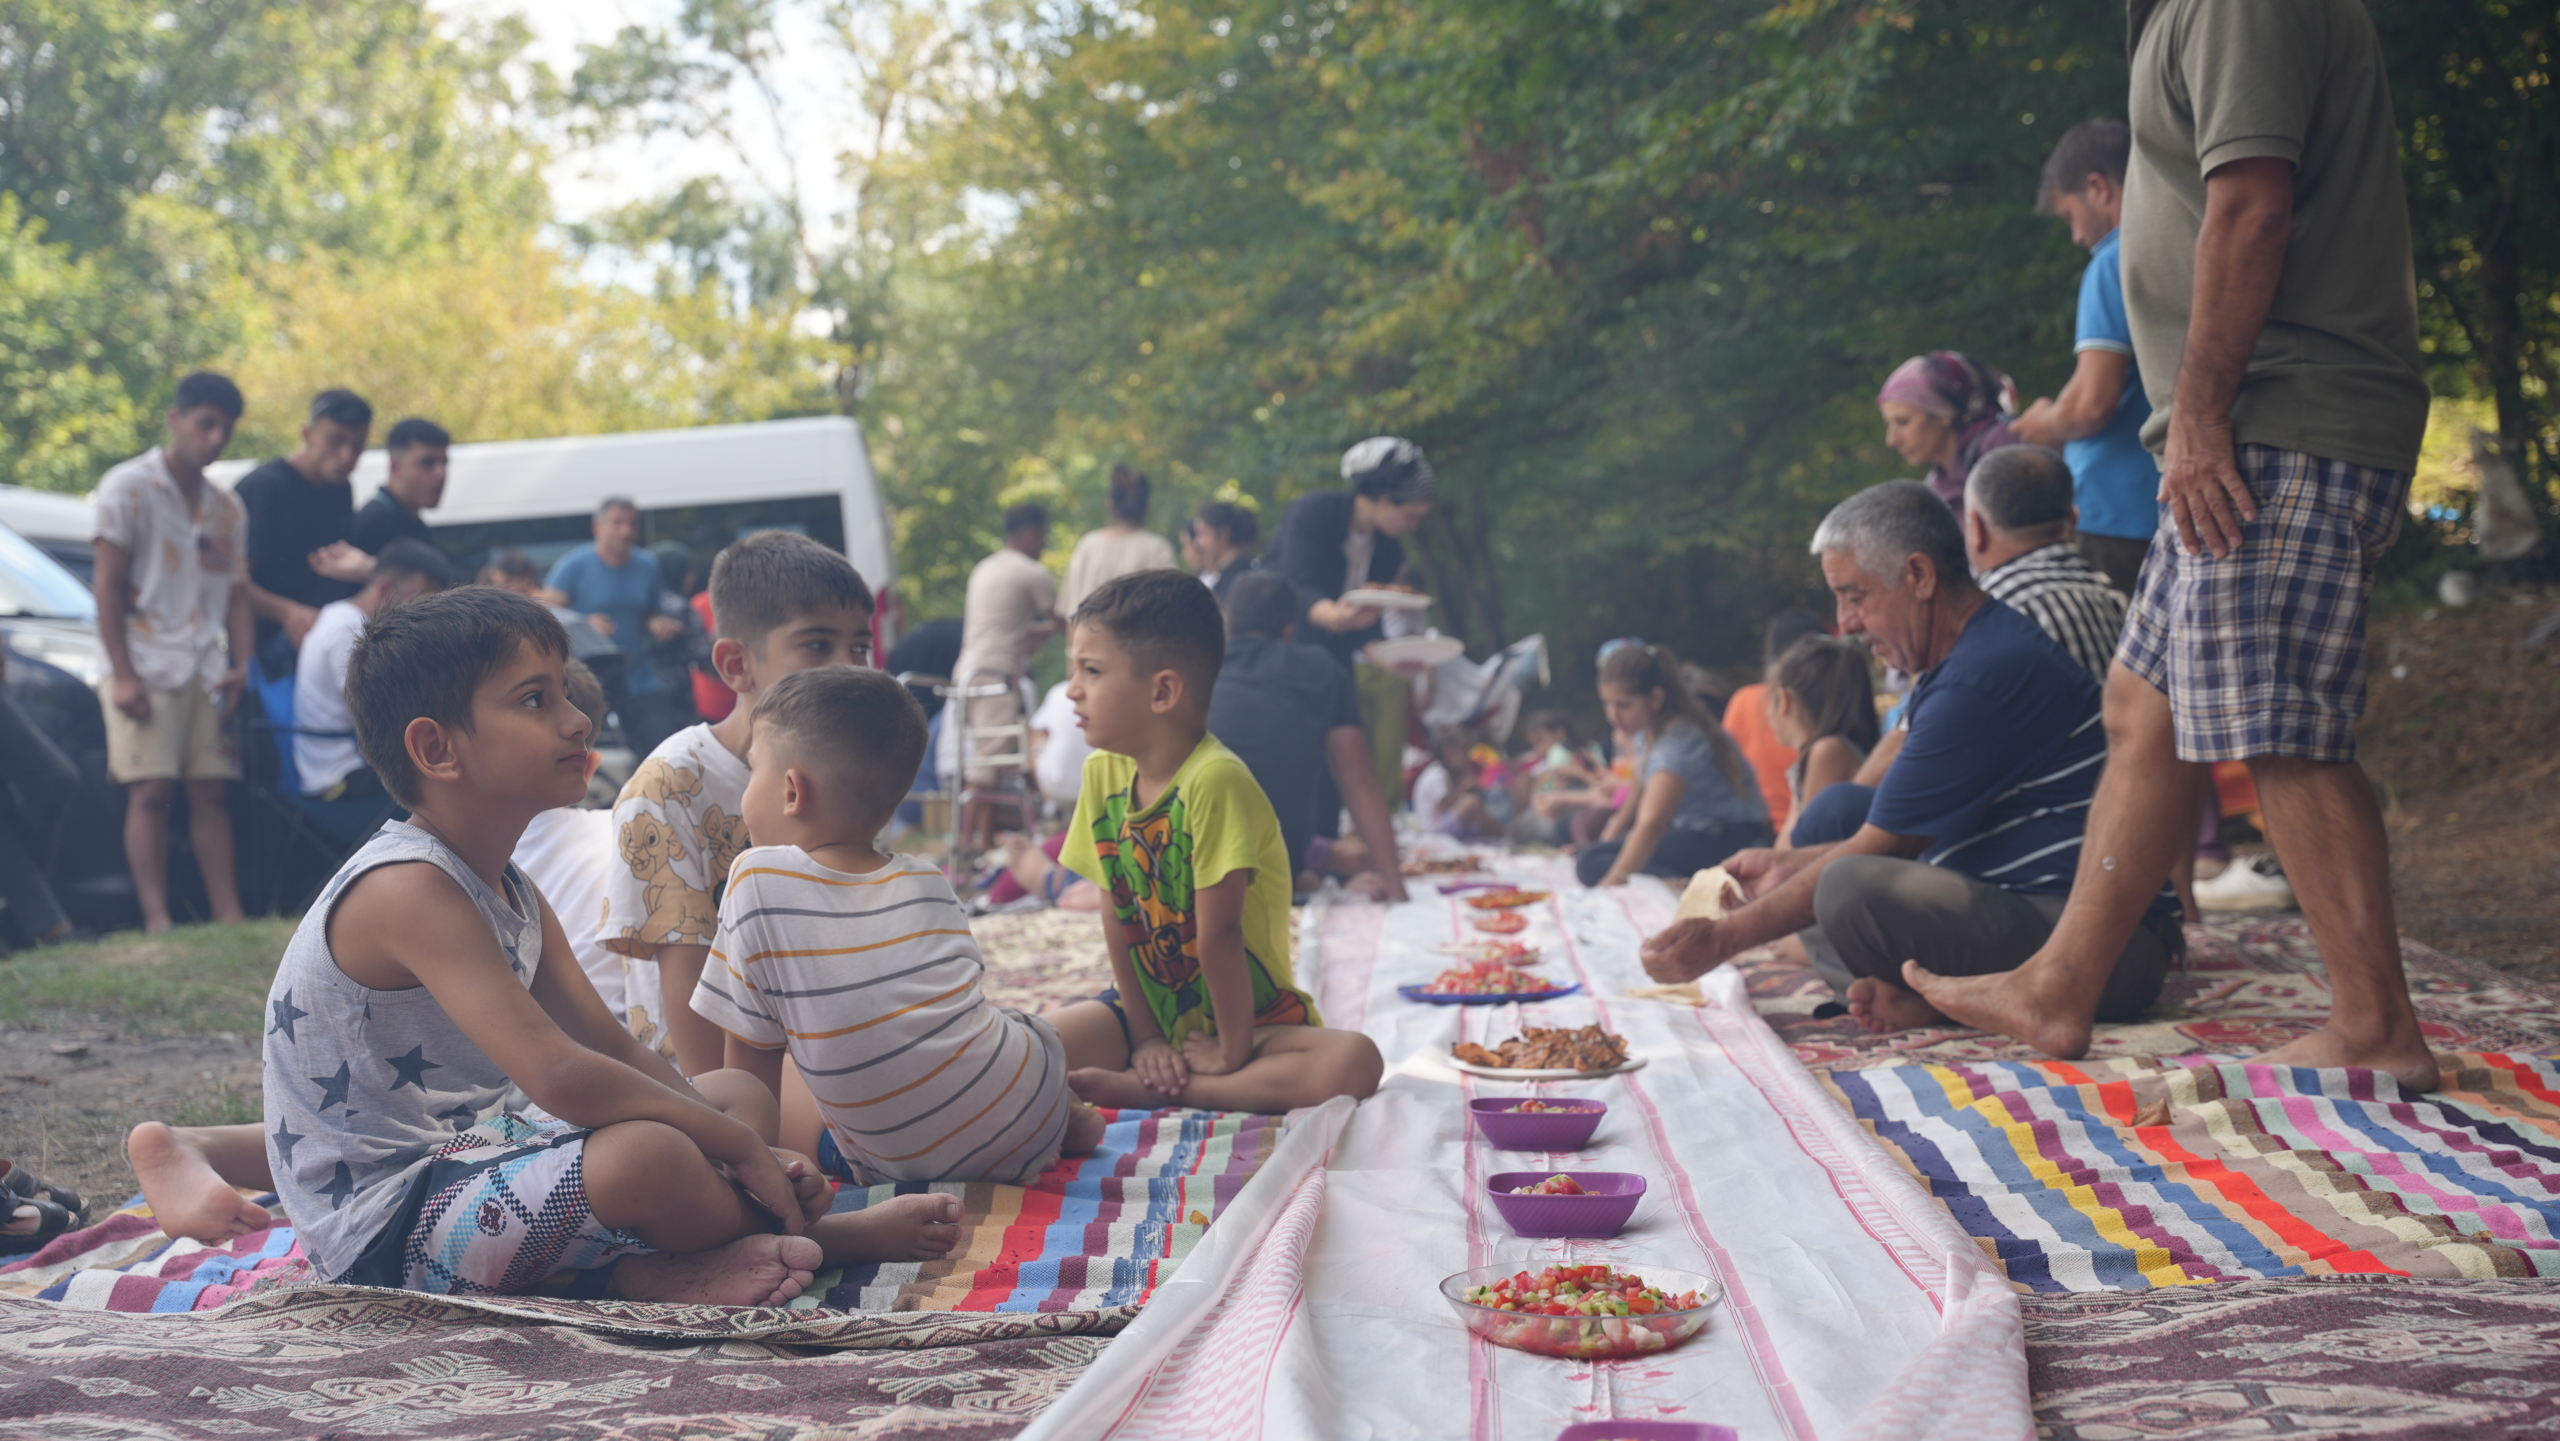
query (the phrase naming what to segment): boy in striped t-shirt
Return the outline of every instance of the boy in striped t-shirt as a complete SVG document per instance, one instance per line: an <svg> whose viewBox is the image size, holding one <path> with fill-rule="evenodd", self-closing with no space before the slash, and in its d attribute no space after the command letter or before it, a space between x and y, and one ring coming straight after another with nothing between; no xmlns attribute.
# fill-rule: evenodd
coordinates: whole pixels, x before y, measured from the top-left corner
<svg viewBox="0 0 2560 1441"><path fill-rule="evenodd" d="M1068 1093L1066 1052L1047 1022L987 1002L980 985L985 966L957 897L936 868L874 848L923 757L926 720L906 689L881 671L829 667L786 676L762 697L753 721L744 814L759 845L736 858L719 911L719 926L691 1009L726 1032L726 1064L758 1076L783 1099L782 1134L838 1179L865 1186L910 1181L1030 1182L1061 1155L1091 1152L1104 1130L1100 1115ZM814 1110L781 1085L786 1050L815 1102Z"/></svg>

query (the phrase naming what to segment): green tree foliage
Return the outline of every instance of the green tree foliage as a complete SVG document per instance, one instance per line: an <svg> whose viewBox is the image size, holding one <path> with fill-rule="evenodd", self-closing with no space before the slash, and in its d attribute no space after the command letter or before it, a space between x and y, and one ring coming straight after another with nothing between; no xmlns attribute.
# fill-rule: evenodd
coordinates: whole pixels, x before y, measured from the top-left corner
<svg viewBox="0 0 2560 1441"><path fill-rule="evenodd" d="M0 474L43 489L82 489L95 479L86 469L99 448L124 444L134 431L138 408L101 339L115 332L117 315L95 262L73 259L67 246L45 243L43 222L23 216L17 196L0 191L0 333L9 339L0 348Z"/></svg>

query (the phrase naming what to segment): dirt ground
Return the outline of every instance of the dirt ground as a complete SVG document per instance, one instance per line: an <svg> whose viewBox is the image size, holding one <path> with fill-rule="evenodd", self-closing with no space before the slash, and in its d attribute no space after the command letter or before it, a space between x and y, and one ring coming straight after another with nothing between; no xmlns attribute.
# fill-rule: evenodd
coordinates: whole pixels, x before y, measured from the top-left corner
<svg viewBox="0 0 2560 1441"><path fill-rule="evenodd" d="M101 1029L29 1031L0 1029L0 1152L79 1192L91 1202L91 1219L123 1203L136 1187L123 1153L124 1136L139 1120L158 1119L187 1124L228 1124L259 1119L261 1073L253 1039L236 1033L133 1039ZM85 1045L80 1056L60 1056L54 1048L67 1044Z"/></svg>
<svg viewBox="0 0 2560 1441"><path fill-rule="evenodd" d="M2433 610L2377 624L2371 649L2372 702L2360 735L2362 758L2382 789L2393 849L2395 899L2402 931L2437 948L2541 979L2560 980L2560 632L2528 651L2524 643L2536 627L2560 615L2560 593L2534 592L2496 597L2463 611Z"/></svg>

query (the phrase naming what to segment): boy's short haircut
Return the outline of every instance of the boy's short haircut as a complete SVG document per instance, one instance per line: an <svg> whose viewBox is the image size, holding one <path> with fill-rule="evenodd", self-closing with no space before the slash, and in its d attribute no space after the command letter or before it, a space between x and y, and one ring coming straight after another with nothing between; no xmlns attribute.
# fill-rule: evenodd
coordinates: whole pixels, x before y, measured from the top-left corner
<svg viewBox="0 0 2560 1441"><path fill-rule="evenodd" d="M197 371L186 376L177 382L170 409L182 411L201 406L214 406L236 421L245 413L245 401L237 385L227 376L212 371Z"/></svg>
<svg viewBox="0 0 2560 1441"><path fill-rule="evenodd" d="M490 573L509 579L538 581L540 577L539 569L525 552L512 546L498 552L488 560L486 568Z"/></svg>
<svg viewBox="0 0 2560 1441"><path fill-rule="evenodd" d="M368 402L350 389L330 388L315 395L310 405L309 418L312 422L331 422L353 430L369 430L374 412Z"/></svg>
<svg viewBox="0 0 2560 1441"><path fill-rule="evenodd" d="M386 434L385 445L386 451L397 451L417 446L449 447L452 438L447 430L434 422L417 417L400 420Z"/></svg>
<svg viewBox="0 0 2560 1441"><path fill-rule="evenodd" d="M426 579L432 591L443 591L454 583L451 562L443 552L429 543L412 538L403 537L389 542L375 558L374 576L386 578L411 574Z"/></svg>
<svg viewBox="0 0 2560 1441"><path fill-rule="evenodd" d="M640 510L634 500L626 496L607 496L600 501L592 513L593 519L600 519L616 510L626 510L632 512L636 518Z"/></svg>
<svg viewBox="0 0 2560 1441"><path fill-rule="evenodd" d="M1251 550L1259 538L1259 524L1256 512L1244 506L1226 501L1213 500L1202 503L1194 516L1198 523L1227 532L1231 543L1241 550Z"/></svg>
<svg viewBox="0 0 2560 1441"><path fill-rule="evenodd" d="M443 591L382 612L374 618L356 644L349 663L346 694L360 751L394 800L414 807L419 778L404 745L409 723L422 717L467 734L471 726L473 698L479 686L526 645L565 659L569 637L550 610L521 595L493 587L471 586Z"/></svg>
<svg viewBox="0 0 2560 1441"><path fill-rule="evenodd" d="M1046 506L1038 502L1023 502L1010 507L1003 513L1002 522L1004 534L1010 536L1020 530L1035 527L1046 529L1050 519Z"/></svg>
<svg viewBox="0 0 2560 1441"><path fill-rule="evenodd" d="M820 781L843 787L863 816L885 821L905 798L921 765L927 744L927 723L921 707L903 685L880 670L846 666L827 666L788 674L761 695L752 720L757 734L771 737L788 751L789 763L809 771Z"/></svg>
<svg viewBox="0 0 2560 1441"><path fill-rule="evenodd" d="M1225 602L1229 636L1261 635L1276 639L1299 618L1299 599L1294 584L1276 571L1250 570L1235 578Z"/></svg>
<svg viewBox="0 0 2560 1441"><path fill-rule="evenodd" d="M1137 664L1142 675L1170 668L1181 673L1200 706L1206 707L1224 658L1225 623L1213 594L1194 577L1175 570L1147 570L1121 576L1097 588L1076 608L1072 625L1094 625L1108 631Z"/></svg>
<svg viewBox="0 0 2560 1441"><path fill-rule="evenodd" d="M2130 160L2131 136L2126 120L2102 118L2083 122L2062 135L2043 166L2037 196L2037 210L2050 210L2057 196L2078 196L2085 193L2087 177L2092 174L2104 175L2121 187L2125 180Z"/></svg>
<svg viewBox="0 0 2560 1441"><path fill-rule="evenodd" d="M709 584L713 613L720 638L738 640L760 653L767 637L794 617L832 606L868 613L874 609L873 593L846 557L809 537L786 531L766 531L742 539L722 549L713 562Z"/></svg>
<svg viewBox="0 0 2560 1441"><path fill-rule="evenodd" d="M590 747L604 725L609 704L600 679L593 670L582 661L570 659L565 666L565 684L568 700L591 722Z"/></svg>

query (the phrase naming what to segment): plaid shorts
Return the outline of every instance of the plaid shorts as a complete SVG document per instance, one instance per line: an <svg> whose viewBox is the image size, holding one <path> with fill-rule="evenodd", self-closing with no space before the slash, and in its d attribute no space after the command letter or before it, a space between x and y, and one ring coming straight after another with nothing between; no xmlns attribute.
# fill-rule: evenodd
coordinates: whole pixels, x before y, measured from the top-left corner
<svg viewBox="0 0 2560 1441"><path fill-rule="evenodd" d="M531 1119L511 1111L482 1122L437 1149L425 1170L412 1180L400 1211L344 1280L438 1294L518 1295L538 1292L557 1271L587 1272L600 1284L618 1258L651 1250L635 1233L603 1226L594 1217L583 1179L583 1146L590 1133L550 1118Z"/></svg>
<svg viewBox="0 0 2560 1441"><path fill-rule="evenodd" d="M2260 515L2243 527L2243 545L2227 558L2182 553L2165 507L2125 624L2117 660L2170 698L2179 757L2196 762L2287 756L2325 762L2349 762L2355 755L2353 730L2366 701L2366 621L2374 570L2401 524L2410 477L2257 444L2238 446L2237 468L2257 499Z"/></svg>

